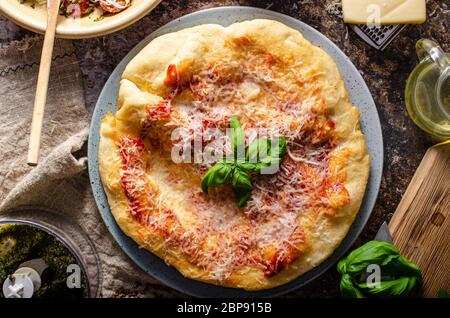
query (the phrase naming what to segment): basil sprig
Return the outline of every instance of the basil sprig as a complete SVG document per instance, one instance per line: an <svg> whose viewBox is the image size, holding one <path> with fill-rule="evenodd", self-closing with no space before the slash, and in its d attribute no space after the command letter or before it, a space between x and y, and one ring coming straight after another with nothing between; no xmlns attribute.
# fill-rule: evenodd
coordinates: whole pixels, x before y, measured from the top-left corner
<svg viewBox="0 0 450 318"><path fill-rule="evenodd" d="M390 243L377 241L369 241L369 242L353 251L345 258L340 261L337 266L338 270L342 275L340 286L342 296L359 298L372 297L400 297L408 295L414 288L418 284L422 283L422 275L419 267L400 255L398 249ZM370 284L363 279L367 276L367 267L374 264L379 266L381 275L379 284Z"/></svg>
<svg viewBox="0 0 450 318"><path fill-rule="evenodd" d="M206 172L201 181L201 185L203 192L207 194L210 187L221 185L229 182L235 194L237 202L237 206L240 208L244 206L251 196L253 188L251 178L252 173L261 173L262 170L270 167L279 164L286 152L286 139L283 137L273 140L266 138L257 139L251 143L244 153L245 137L244 131L238 119L234 115L230 122L231 134L231 147L233 154L232 158L225 159L217 163Z"/></svg>
<svg viewBox="0 0 450 318"><path fill-rule="evenodd" d="M248 167L250 167L255 171L259 173L263 169L267 168L274 165L278 165L281 161L286 152L286 140L283 136L277 140L273 140L265 138L257 139L250 144L246 152L246 161L243 165L248 164ZM275 148L273 143L277 143Z"/></svg>
<svg viewBox="0 0 450 318"><path fill-rule="evenodd" d="M226 182L233 173L234 168L232 164L227 163L226 161L216 163L212 168L211 167L203 177L201 184L203 192L208 193L208 187L211 187L223 184Z"/></svg>
<svg viewBox="0 0 450 318"><path fill-rule="evenodd" d="M245 144L245 135L240 123L236 116L232 116L230 125L231 131L231 147L233 151L236 160L239 156L239 150L242 149Z"/></svg>

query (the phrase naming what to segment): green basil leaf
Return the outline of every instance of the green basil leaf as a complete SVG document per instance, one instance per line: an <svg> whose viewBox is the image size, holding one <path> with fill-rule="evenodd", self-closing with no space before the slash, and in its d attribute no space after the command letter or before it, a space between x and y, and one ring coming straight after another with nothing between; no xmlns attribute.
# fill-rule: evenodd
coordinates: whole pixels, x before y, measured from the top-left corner
<svg viewBox="0 0 450 318"><path fill-rule="evenodd" d="M236 189L234 190L237 202L237 206L240 208L242 208L244 206L251 196L252 192L252 189L247 190L245 189Z"/></svg>
<svg viewBox="0 0 450 318"><path fill-rule="evenodd" d="M241 169L247 171L253 171L257 170L258 166L258 164L257 163L253 163L244 161L237 161L236 165Z"/></svg>
<svg viewBox="0 0 450 318"><path fill-rule="evenodd" d="M231 131L231 146L234 153L234 158L243 157L245 151L243 147L245 146L245 137L244 132L239 121L236 116L232 116L230 125Z"/></svg>
<svg viewBox="0 0 450 318"><path fill-rule="evenodd" d="M246 161L252 163L259 163L260 161L268 156L268 139L266 138L260 138L255 140L249 145L249 146L246 152Z"/></svg>
<svg viewBox="0 0 450 318"><path fill-rule="evenodd" d="M359 290L357 286L355 286L352 279L349 274L344 274L341 279L340 286L341 293L344 297L363 298L365 298L364 297L363 293Z"/></svg>
<svg viewBox="0 0 450 318"><path fill-rule="evenodd" d="M418 285L422 282L422 275L420 269L414 264L400 255L398 249L393 245L387 242L371 241L356 249L338 263L337 268L342 275L341 284L341 290L344 295L348 295L354 297L359 297L357 290L363 295L373 297L398 297L407 295ZM376 265L380 266L380 280L379 284L369 284L364 281L367 276L367 269L369 265Z"/></svg>
<svg viewBox="0 0 450 318"><path fill-rule="evenodd" d="M266 168L270 167L274 165L279 165L282 159L286 152L286 139L283 137L273 140L268 140L269 153L268 157L262 160L262 162L266 165L265 169Z"/></svg>
<svg viewBox="0 0 450 318"><path fill-rule="evenodd" d="M273 147L271 139L264 138L260 138L256 140L251 143L247 150L246 157L247 161L253 163L257 163L257 168L256 166L255 171L259 172L263 169L280 163L282 159L286 152L286 140L284 137L280 137L273 143L277 146Z"/></svg>
<svg viewBox="0 0 450 318"><path fill-rule="evenodd" d="M250 177L247 172L237 167L234 168L232 179L232 187L235 193L238 207L242 208L251 196L252 192L252 185Z"/></svg>
<svg viewBox="0 0 450 318"><path fill-rule="evenodd" d="M400 255L394 264L391 264L389 267L385 266L386 268L406 276L415 276L421 284L422 280L422 274L419 267L415 264Z"/></svg>
<svg viewBox="0 0 450 318"><path fill-rule="evenodd" d="M221 162L224 164L231 165L231 166L235 165L236 160L235 159L230 157L228 157L224 158Z"/></svg>
<svg viewBox="0 0 450 318"><path fill-rule="evenodd" d="M343 275L347 273L346 264L347 266L347 258L343 258L345 259L342 259L338 262L337 267L339 273Z"/></svg>
<svg viewBox="0 0 450 318"><path fill-rule="evenodd" d="M208 188L211 187L223 184L229 179L231 173L232 173L233 169L232 165L223 162L219 162L209 169L202 178L201 182L201 186L204 193L208 193Z"/></svg>
<svg viewBox="0 0 450 318"><path fill-rule="evenodd" d="M252 185L250 177L247 172L243 171L243 170L236 167L234 170L232 178L232 185L233 189L245 189L250 190L252 189Z"/></svg>
<svg viewBox="0 0 450 318"><path fill-rule="evenodd" d="M412 290L416 284L416 277L402 277L392 280L388 280L380 281L379 286L375 285L368 286L367 283L358 284L359 289L360 289L365 293L371 296L376 297L399 297L408 295Z"/></svg>
<svg viewBox="0 0 450 318"><path fill-rule="evenodd" d="M399 252L397 248L391 244L384 242L375 241L371 241L353 251L348 255L347 260L347 272L351 274L354 273L358 273L366 270L367 267L371 264L377 264L382 265L383 261L386 265L393 260L399 258Z"/></svg>
<svg viewBox="0 0 450 318"><path fill-rule="evenodd" d="M269 141L270 149L270 156L273 158L277 158L282 159L286 153L287 150L286 139L285 137L281 137L274 140L275 142L273 143L277 143L277 147L271 147L272 145L272 141Z"/></svg>

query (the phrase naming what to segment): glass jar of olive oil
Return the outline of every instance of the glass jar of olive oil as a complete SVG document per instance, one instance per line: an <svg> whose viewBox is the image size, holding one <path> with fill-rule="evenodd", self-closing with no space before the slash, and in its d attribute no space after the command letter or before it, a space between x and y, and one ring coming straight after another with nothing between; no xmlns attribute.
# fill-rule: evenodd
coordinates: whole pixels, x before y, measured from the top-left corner
<svg viewBox="0 0 450 318"><path fill-rule="evenodd" d="M433 137L439 140L445 140L450 139L450 53L445 53L434 41L423 39L416 43L417 54L419 58L420 62L409 77L406 87L406 105L408 113L414 122L423 130Z"/></svg>

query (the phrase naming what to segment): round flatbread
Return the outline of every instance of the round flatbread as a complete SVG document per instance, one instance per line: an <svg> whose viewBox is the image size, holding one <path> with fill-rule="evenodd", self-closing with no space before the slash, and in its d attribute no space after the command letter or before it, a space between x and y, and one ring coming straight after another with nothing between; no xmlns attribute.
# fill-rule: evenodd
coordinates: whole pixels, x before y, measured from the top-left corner
<svg viewBox="0 0 450 318"><path fill-rule="evenodd" d="M112 213L123 232L187 277L209 283L248 290L261 290L285 284L318 265L331 255L346 235L360 207L369 175L369 159L359 123L359 112L350 102L341 76L332 58L321 49L312 45L298 32L278 22L269 20L252 20L225 27L211 24L199 26L164 35L155 39L130 62L123 75L119 93L118 111L115 115L107 114L102 121L99 154L100 173ZM287 152L276 171L269 174L251 173L252 194L242 209L236 205L236 195L229 182L209 190L207 195L201 189L201 178L215 162L206 160L205 153L229 153L230 138L225 135L204 134L210 131L226 132L233 115L241 122L247 145L257 138L286 138ZM203 155L197 156L199 146Z"/></svg>

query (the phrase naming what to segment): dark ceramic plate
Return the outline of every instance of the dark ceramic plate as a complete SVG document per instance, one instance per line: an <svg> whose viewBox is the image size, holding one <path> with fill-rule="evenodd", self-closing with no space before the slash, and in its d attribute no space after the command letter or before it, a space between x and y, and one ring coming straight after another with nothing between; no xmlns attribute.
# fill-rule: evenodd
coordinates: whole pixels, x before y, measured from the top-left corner
<svg viewBox="0 0 450 318"><path fill-rule="evenodd" d="M105 85L96 105L91 125L88 154L89 158L89 170L93 191L100 213L113 237L129 257L146 272L163 283L179 291L193 296L204 297L267 297L279 295L295 290L316 278L336 263L344 254L360 234L370 216L376 200L380 185L383 165L383 144L381 127L376 107L367 86L358 71L346 55L334 44L330 40L313 28L298 20L282 14L266 10L247 7L221 7L196 12L182 17L169 23L152 33L134 48L121 62L116 68ZM361 113L361 126L366 138L368 152L371 157L371 164L370 175L364 199L358 215L348 234L333 254L326 260L318 266L294 280L282 286L262 291L250 292L239 289L225 288L203 283L183 277L176 269L167 265L159 258L146 250L139 248L137 244L123 233L116 223L110 211L106 196L103 190L98 168L98 150L100 123L106 112L116 113L117 107L117 98L121 76L126 66L150 41L161 35L197 25L209 23L217 23L225 26L233 23L258 18L277 20L299 31L312 43L322 48L334 58L344 78L351 100L359 109Z"/></svg>

